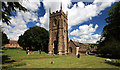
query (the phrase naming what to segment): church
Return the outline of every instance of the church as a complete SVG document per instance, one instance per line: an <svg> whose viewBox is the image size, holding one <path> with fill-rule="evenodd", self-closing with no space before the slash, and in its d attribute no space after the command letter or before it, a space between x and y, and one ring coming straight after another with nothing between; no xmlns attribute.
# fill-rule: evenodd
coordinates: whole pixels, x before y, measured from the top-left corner
<svg viewBox="0 0 120 70"><path fill-rule="evenodd" d="M80 49L81 45L77 46L79 45L76 46L75 44L76 43L71 40L69 42L68 33L68 22L67 15L68 17L68 13L66 10L66 14L65 14L62 9L62 5L61 3L60 10L59 11L53 12L51 14L51 9L49 9L49 38L48 53L51 54L65 55L68 54L76 54L77 55L80 51ZM87 50L87 48L85 48L85 53Z"/></svg>

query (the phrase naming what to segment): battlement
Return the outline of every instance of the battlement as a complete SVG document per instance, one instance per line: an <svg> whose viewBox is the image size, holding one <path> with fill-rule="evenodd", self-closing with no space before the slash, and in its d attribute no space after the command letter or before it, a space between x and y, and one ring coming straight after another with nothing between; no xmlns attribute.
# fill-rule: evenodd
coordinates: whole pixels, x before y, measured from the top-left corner
<svg viewBox="0 0 120 70"><path fill-rule="evenodd" d="M62 6L61 4L60 10L58 10L54 12L51 13L51 9L49 9L49 23L50 21L49 26L49 44L48 48L49 54L52 54L65 55L67 51L67 49L68 43L67 45L68 41L67 39L68 37L68 32L65 30L69 29L67 28L68 26L67 22L68 18L67 20L67 14L65 14L62 10Z"/></svg>
<svg viewBox="0 0 120 70"><path fill-rule="evenodd" d="M49 14L50 18L56 16L61 16L61 15L65 17L67 19L68 12L66 10L66 15L62 10L62 3L59 11L58 10L54 12L51 13L51 7L49 10Z"/></svg>
<svg viewBox="0 0 120 70"><path fill-rule="evenodd" d="M59 10L58 12L58 10L55 12L53 12L49 14L51 18L52 17L59 15L63 15L66 19L67 17L67 13L66 15L63 11Z"/></svg>

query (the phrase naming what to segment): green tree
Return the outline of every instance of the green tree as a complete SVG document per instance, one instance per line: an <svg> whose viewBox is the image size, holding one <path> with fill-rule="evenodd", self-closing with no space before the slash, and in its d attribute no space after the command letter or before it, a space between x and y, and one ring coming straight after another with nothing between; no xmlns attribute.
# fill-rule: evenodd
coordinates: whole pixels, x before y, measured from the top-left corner
<svg viewBox="0 0 120 70"><path fill-rule="evenodd" d="M119 54L120 56L120 50L119 52L120 46L120 2L117 2L115 6L114 6L108 11L108 15L110 15L106 18L105 19L107 23L110 23L104 27L103 30L102 36L99 42L98 49L99 49L99 53L100 53L104 56L109 56L113 57L120 58Z"/></svg>
<svg viewBox="0 0 120 70"><path fill-rule="evenodd" d="M2 46L4 46L4 45L9 43L9 40L6 34L2 32Z"/></svg>
<svg viewBox="0 0 120 70"><path fill-rule="evenodd" d="M20 11L24 11L24 12L28 10L24 7L18 2L5 2L7 3L3 2L2 3L2 10L1 8L2 14L2 21L8 24L8 26L11 22L10 23L11 17L9 17L13 15L10 13L15 12L16 12L16 9L19 9ZM0 17L0 19L1 19L1 18Z"/></svg>
<svg viewBox="0 0 120 70"><path fill-rule="evenodd" d="M32 50L40 50L40 54L41 52L41 50L47 52L48 50L49 34L49 32L45 29L41 27L35 26L36 27L31 27L26 31L25 32L23 35L19 36L19 40L18 41L19 45L23 47L23 48L27 50L27 49Z"/></svg>

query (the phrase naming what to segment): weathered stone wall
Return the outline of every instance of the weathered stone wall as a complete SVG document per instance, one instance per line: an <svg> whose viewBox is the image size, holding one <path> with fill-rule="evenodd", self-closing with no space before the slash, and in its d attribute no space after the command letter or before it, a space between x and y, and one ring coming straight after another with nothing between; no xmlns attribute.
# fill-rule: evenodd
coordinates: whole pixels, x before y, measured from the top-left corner
<svg viewBox="0 0 120 70"><path fill-rule="evenodd" d="M75 55L76 53L76 47L72 41L69 41L68 46L68 53L71 54ZM72 52L71 50L72 48Z"/></svg>
<svg viewBox="0 0 120 70"><path fill-rule="evenodd" d="M49 15L49 23L50 21L49 26L49 47L48 45L49 54L55 54L53 53L57 54L62 55L67 53L68 43L68 27L67 20L67 16L62 10L62 6L60 10L61 11L58 11L51 13L51 11L48 12L50 12Z"/></svg>

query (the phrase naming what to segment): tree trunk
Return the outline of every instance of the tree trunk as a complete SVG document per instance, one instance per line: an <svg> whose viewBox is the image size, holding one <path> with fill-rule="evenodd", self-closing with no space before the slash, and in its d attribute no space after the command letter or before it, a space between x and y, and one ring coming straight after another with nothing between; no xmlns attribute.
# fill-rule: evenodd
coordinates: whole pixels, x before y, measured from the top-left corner
<svg viewBox="0 0 120 70"><path fill-rule="evenodd" d="M41 48L39 51L41 55Z"/></svg>
<svg viewBox="0 0 120 70"><path fill-rule="evenodd" d="M26 54L28 54L27 47L26 49Z"/></svg>

